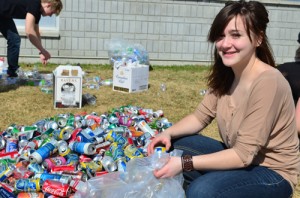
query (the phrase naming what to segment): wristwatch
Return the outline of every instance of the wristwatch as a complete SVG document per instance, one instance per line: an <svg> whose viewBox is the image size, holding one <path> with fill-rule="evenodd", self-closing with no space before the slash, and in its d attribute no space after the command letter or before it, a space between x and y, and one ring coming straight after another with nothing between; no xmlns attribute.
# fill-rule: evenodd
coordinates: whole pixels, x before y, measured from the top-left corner
<svg viewBox="0 0 300 198"><path fill-rule="evenodd" d="M194 170L193 164L193 160L191 155L183 155L181 159L182 159L182 167L183 171L190 171Z"/></svg>

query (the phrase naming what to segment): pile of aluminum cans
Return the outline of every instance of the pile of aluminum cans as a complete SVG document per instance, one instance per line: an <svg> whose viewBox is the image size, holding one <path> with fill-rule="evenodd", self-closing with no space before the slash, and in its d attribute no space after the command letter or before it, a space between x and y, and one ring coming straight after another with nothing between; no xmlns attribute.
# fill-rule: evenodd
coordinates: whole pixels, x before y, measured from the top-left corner
<svg viewBox="0 0 300 198"><path fill-rule="evenodd" d="M77 190L84 188L87 180L94 177L99 177L104 174L116 171L126 171L126 165L132 158L141 158L147 156L147 146L154 136L172 125L164 115L162 110L156 111L135 106L129 105L111 109L108 113L98 114L96 112L73 114L69 113L56 115L52 117L39 120L35 123L29 126L20 126L13 124L0 133L0 197L6 198L19 197L36 197L40 198L47 197L72 197Z"/></svg>

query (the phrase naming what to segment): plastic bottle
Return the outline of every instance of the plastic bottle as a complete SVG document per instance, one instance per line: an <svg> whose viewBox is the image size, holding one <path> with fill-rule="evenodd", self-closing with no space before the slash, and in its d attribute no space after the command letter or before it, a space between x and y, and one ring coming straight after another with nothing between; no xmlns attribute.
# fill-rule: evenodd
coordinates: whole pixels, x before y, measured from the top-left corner
<svg viewBox="0 0 300 198"><path fill-rule="evenodd" d="M82 192L86 192L87 190L87 184L84 182L78 179L74 179L70 181L70 187L75 191L80 190Z"/></svg>
<svg viewBox="0 0 300 198"><path fill-rule="evenodd" d="M111 86L113 84L113 80L111 79L104 79L106 80L102 80L100 84L104 86Z"/></svg>
<svg viewBox="0 0 300 198"><path fill-rule="evenodd" d="M8 65L6 61L4 61L2 71L3 75L7 76L5 75L7 75Z"/></svg>
<svg viewBox="0 0 300 198"><path fill-rule="evenodd" d="M163 82L160 86L161 91L164 92L165 92L167 88L165 84Z"/></svg>
<svg viewBox="0 0 300 198"><path fill-rule="evenodd" d="M7 76L7 74L8 66L6 61L4 57L0 57L0 77L1 75L0 79L4 79L5 80Z"/></svg>
<svg viewBox="0 0 300 198"><path fill-rule="evenodd" d="M0 57L0 79L1 79L3 68L4 62L4 58L2 57Z"/></svg>
<svg viewBox="0 0 300 198"><path fill-rule="evenodd" d="M88 84L87 87L89 89L99 89L100 88L99 84L95 83L91 84Z"/></svg>

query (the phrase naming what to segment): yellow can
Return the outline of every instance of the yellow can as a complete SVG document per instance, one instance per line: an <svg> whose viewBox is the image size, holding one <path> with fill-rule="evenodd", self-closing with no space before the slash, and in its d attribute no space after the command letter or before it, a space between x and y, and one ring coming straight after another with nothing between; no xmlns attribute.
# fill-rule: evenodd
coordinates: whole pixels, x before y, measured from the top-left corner
<svg viewBox="0 0 300 198"><path fill-rule="evenodd" d="M154 152L156 153L160 153L158 152L162 153L166 152L166 148L161 146L158 146L154 148Z"/></svg>

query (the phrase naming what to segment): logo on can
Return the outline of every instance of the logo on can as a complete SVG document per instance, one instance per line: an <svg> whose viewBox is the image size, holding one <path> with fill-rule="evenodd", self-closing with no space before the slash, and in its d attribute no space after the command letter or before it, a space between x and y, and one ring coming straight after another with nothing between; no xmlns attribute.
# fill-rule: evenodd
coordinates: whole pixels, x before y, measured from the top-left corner
<svg viewBox="0 0 300 198"><path fill-rule="evenodd" d="M34 178L36 179L22 179L16 180L15 185L15 190L17 191L32 192L36 192L40 191L40 187L39 182L40 184L40 179L38 178Z"/></svg>
<svg viewBox="0 0 300 198"><path fill-rule="evenodd" d="M74 142L76 141L69 143L69 147L72 148L70 149L78 153L82 154L91 155L95 154L96 150L95 145L90 143L80 142Z"/></svg>
<svg viewBox="0 0 300 198"><path fill-rule="evenodd" d="M43 185L42 189L44 193L48 193L57 196L64 197L68 197L70 193L70 186L67 184L62 183L62 182L50 180L46 180Z"/></svg>
<svg viewBox="0 0 300 198"><path fill-rule="evenodd" d="M8 138L6 144L6 152L9 152L18 151L18 143L17 139L13 138Z"/></svg>

